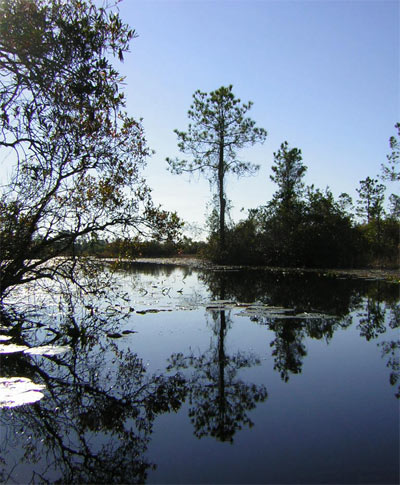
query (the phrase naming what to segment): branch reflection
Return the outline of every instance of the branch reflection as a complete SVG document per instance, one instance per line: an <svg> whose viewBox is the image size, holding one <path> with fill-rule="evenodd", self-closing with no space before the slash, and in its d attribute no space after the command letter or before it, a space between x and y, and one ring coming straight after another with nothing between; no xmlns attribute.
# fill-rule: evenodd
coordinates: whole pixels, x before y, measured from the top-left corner
<svg viewBox="0 0 400 485"><path fill-rule="evenodd" d="M149 469L155 466L144 457L151 434L154 420L159 414L178 410L186 396L186 383L181 375L148 375L142 360L128 349L121 350L102 334L96 334L92 331L90 340L86 341L75 337L64 337L62 341L68 340L71 351L61 356L44 356L19 353L2 355L1 368L3 375L22 375L46 385L45 398L35 404L0 410L0 420L3 430L1 448L3 470L0 476L2 483L23 482L46 483L144 483ZM32 468L31 477L18 474L28 462ZM96 325L88 325L92 330Z"/></svg>

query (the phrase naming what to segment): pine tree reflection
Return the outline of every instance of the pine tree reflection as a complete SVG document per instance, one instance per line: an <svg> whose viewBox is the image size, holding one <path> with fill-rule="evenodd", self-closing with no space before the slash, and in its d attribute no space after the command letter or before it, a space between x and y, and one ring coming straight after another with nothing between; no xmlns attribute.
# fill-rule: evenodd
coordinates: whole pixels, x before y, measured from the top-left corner
<svg viewBox="0 0 400 485"><path fill-rule="evenodd" d="M360 332L360 336L368 340L376 339L386 332L388 327L394 329L400 327L399 285L379 281L337 278L332 275L323 276L314 273L271 271L243 271L204 272L199 276L206 285L214 298L220 298L222 288L224 298L241 302L261 302L268 305L293 308L296 313L307 312L314 312L331 315L336 318L325 317L297 318L270 317L262 314L251 316L251 320L258 324L263 325L276 334L270 344L274 361L274 369L278 371L283 381L288 381L291 374L299 374L302 370L303 361L307 354L306 340L310 338L329 342L337 330L349 328L355 318L358 322L357 327ZM400 365L398 356L399 340L378 343L382 348L382 356L388 358L387 365L391 370L390 381L393 386L400 381ZM400 386L396 395L400 395Z"/></svg>
<svg viewBox="0 0 400 485"><path fill-rule="evenodd" d="M340 320L338 319L325 317L295 318L286 319L283 317L270 317L261 316L253 318L253 321L266 326L275 333L275 337L270 343L274 360L274 369L278 371L282 379L286 382L289 380L291 374L300 374L302 371L303 360L307 354L307 350L305 342L308 338L319 339L323 339L327 342L329 342L338 328L345 328L351 324L351 319L346 319Z"/></svg>
<svg viewBox="0 0 400 485"><path fill-rule="evenodd" d="M379 344L382 351L382 358L388 358L386 366L391 370L389 378L391 386L396 386L397 383L397 388L395 396L400 399L400 337L395 340L389 341L384 341ZM400 329L400 307L397 302L387 303L385 311L389 313L388 319L389 323L388 326L392 329Z"/></svg>
<svg viewBox="0 0 400 485"><path fill-rule="evenodd" d="M387 367L391 369L389 380L391 385L395 387L398 382L398 387L395 396L400 399L400 339L396 341L383 342L380 344L382 351L382 357L388 357Z"/></svg>
<svg viewBox="0 0 400 485"><path fill-rule="evenodd" d="M306 348L303 342L304 336L304 332L302 327L284 322L282 326L281 322L274 321L270 328L275 331L275 338L270 344L272 351L272 355L274 358L274 369L278 371L282 379L287 382L291 373L293 374L297 374L301 373L303 359L307 354Z"/></svg>
<svg viewBox="0 0 400 485"><path fill-rule="evenodd" d="M367 341L377 338L381 334L386 333L385 315L386 311L383 302L368 296L362 309L362 311L358 312L359 321L358 328L360 331L360 336L365 337Z"/></svg>
<svg viewBox="0 0 400 485"><path fill-rule="evenodd" d="M202 354L196 356L193 352L188 355L180 353L171 356L169 369L180 370L190 369L191 373L187 376L189 404L190 402L189 416L194 426L196 437L212 436L221 441L233 442L233 435L244 426L252 426L253 424L248 414L258 403L266 400L267 394L265 386L247 383L238 377L238 373L242 369L251 367L260 363L259 359L252 354L239 352L234 355L228 355L225 348L225 341L227 330L229 326L229 317L224 310L211 312L214 324L214 333L217 337L217 341L212 343L210 349Z"/></svg>

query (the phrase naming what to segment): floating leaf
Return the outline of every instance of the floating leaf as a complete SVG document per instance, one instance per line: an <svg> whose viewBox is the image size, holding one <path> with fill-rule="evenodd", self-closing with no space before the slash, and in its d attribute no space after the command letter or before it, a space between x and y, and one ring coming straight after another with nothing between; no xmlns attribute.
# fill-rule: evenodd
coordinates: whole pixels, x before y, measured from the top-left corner
<svg viewBox="0 0 400 485"><path fill-rule="evenodd" d="M136 313L139 314L156 313L169 311L173 311L170 309L158 308L160 309L153 309L137 310Z"/></svg>
<svg viewBox="0 0 400 485"><path fill-rule="evenodd" d="M27 346L23 346L15 344L0 344L0 354L7 354L11 353L22 352L29 349Z"/></svg>
<svg viewBox="0 0 400 485"><path fill-rule="evenodd" d="M272 314L268 314L268 317L273 319L277 319L281 320L286 319L296 319L303 318L305 317L300 317L296 315L289 315L278 313L270 313Z"/></svg>
<svg viewBox="0 0 400 485"><path fill-rule="evenodd" d="M46 346L42 346L30 348L24 351L25 354L36 355L44 355L49 356L58 355L70 351L70 347L68 346L60 346L44 345Z"/></svg>
<svg viewBox="0 0 400 485"><path fill-rule="evenodd" d="M249 304L247 307L243 304L238 305L239 307L244 309L237 314L237 316L241 316L248 317L252 319L264 318L284 320L282 319L329 319L336 318L336 316L317 313L310 313L306 312L298 314L295 314L293 309L286 308L278 306L270 306L259 303Z"/></svg>
<svg viewBox="0 0 400 485"><path fill-rule="evenodd" d="M44 397L44 395L41 390L46 389L44 385L36 384L27 378L19 377L14 377L12 378L0 378L0 408L9 408L36 402Z"/></svg>
<svg viewBox="0 0 400 485"><path fill-rule="evenodd" d="M338 318L333 315L322 314L318 313L309 313L305 312L305 313L298 314L297 313L296 318L309 319L333 319Z"/></svg>
<svg viewBox="0 0 400 485"><path fill-rule="evenodd" d="M109 338L114 338L112 339L121 338L123 335L119 333L118 333L108 333L107 336Z"/></svg>

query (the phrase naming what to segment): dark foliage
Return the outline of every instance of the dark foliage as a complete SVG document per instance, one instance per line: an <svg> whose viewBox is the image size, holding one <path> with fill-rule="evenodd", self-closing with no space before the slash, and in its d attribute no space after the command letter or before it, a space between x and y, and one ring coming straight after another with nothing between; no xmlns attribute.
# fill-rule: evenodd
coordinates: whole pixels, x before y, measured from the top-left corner
<svg viewBox="0 0 400 485"><path fill-rule="evenodd" d="M384 195L385 187L376 180L368 177L360 182L359 195L356 210L359 220L354 220L352 199L346 194L341 194L337 201L328 187L324 192L312 186L305 187L302 181L306 168L302 161L301 151L295 148L290 149L286 141L274 155L271 178L279 187L267 205L249 211L247 218L232 226L227 232L227 255L225 261L231 264L241 264L295 267L319 267L326 268L374 266L383 267L399 267L400 222L396 209L386 215L384 208ZM207 255L212 259L217 260L217 236L214 231L210 234ZM396 202L391 195L392 206L396 206ZM395 144L391 138L391 148Z"/></svg>

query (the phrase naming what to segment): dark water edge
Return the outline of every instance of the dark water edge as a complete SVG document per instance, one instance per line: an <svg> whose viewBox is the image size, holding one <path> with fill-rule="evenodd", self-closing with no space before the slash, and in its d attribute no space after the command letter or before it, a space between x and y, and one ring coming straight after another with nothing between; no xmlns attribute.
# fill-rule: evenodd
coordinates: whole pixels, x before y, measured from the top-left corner
<svg viewBox="0 0 400 485"><path fill-rule="evenodd" d="M286 267L247 265L223 265L213 263L209 260L188 256L183 256L179 257L172 257L160 258L156 257L148 258L137 258L134 260L118 260L123 263L134 264L150 264L165 265L183 267L190 267L194 269L199 269L215 271L261 271L273 273L297 273L301 274L312 273L320 275L328 275L340 277L346 277L360 279L384 280L389 282L400 283L400 268L382 268L378 267L362 268L316 268L294 267ZM110 262L115 262L115 259L106 259Z"/></svg>
<svg viewBox="0 0 400 485"><path fill-rule="evenodd" d="M3 483L394 483L399 483L399 343L400 310L399 285L381 280L346 278L315 272L287 272L227 269L220 271L163 265L134 263L122 266L117 276L131 300L125 303L125 316L104 307L96 313L91 306L77 309L73 316L82 331L74 335L68 315L50 314L30 318L30 326L17 338L13 335L12 344L67 346L69 351L54 355L37 355L18 352L0 354L2 377L24 377L43 387L43 398L31 404L0 408L0 477Z"/></svg>

